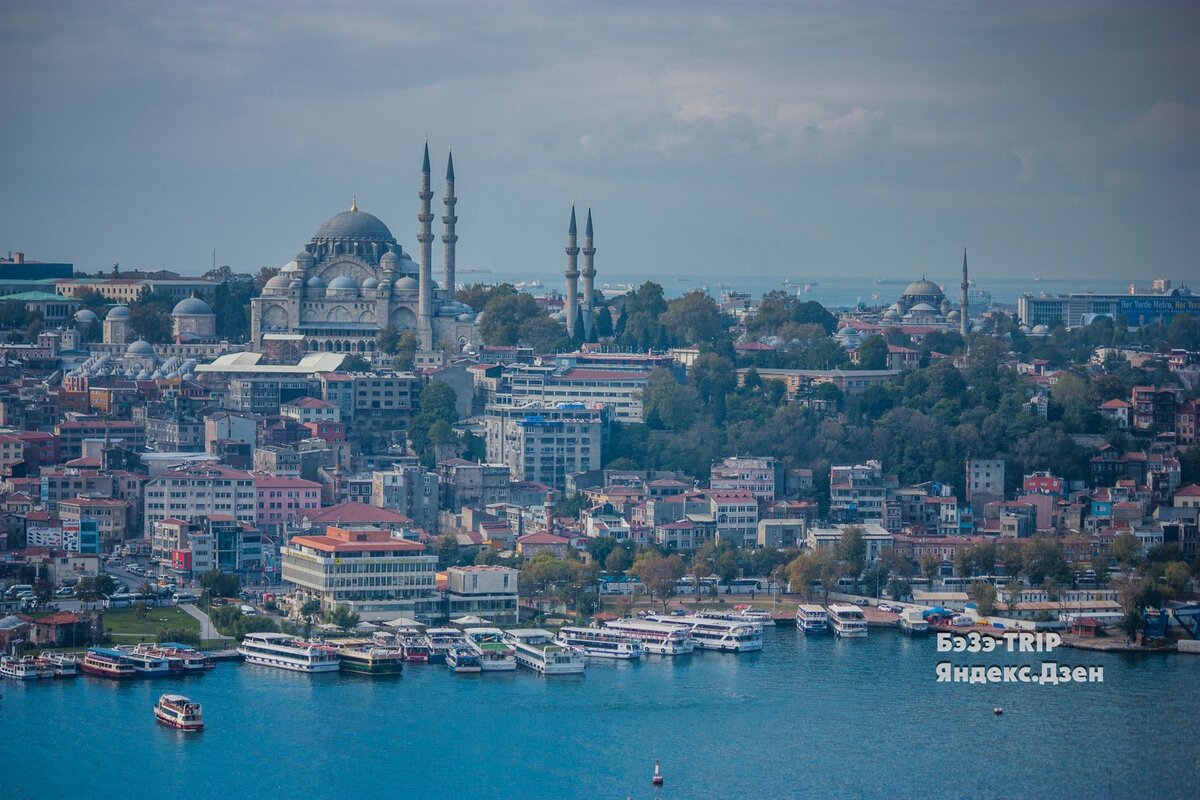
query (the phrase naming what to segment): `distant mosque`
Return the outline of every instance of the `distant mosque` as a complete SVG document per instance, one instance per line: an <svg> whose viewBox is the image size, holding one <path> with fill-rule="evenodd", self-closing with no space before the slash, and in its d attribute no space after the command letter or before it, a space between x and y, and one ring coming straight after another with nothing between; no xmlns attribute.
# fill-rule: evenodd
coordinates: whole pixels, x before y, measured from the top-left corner
<svg viewBox="0 0 1200 800"><path fill-rule="evenodd" d="M432 279L432 199L429 151L426 143L421 173L417 261L405 252L385 224L372 214L358 210L357 203L322 224L306 247L265 284L261 295L251 300L251 348L262 352L265 341L303 338L303 347L311 351L369 353L375 351L382 328L416 332L421 348L461 351L478 344L477 314L470 307L455 300L456 195L452 155L448 159L445 180L442 282Z"/></svg>
<svg viewBox="0 0 1200 800"><path fill-rule="evenodd" d="M898 301L886 309L881 317L883 322L894 324L944 326L958 329L965 337L969 328L969 302L968 298L969 282L966 250L964 250L962 273L960 307L954 310L940 285L923 278L908 284Z"/></svg>
<svg viewBox="0 0 1200 800"><path fill-rule="evenodd" d="M589 207L585 228L583 248L578 247L576 214L574 205L572 205L565 252L567 256L566 285L563 311L555 317L565 323L570 336L574 337L581 320L583 327L583 339L594 342L593 331L595 312L594 280L596 275L594 257L596 250L594 246L592 213ZM577 258L581 251L584 257L583 270L579 270ZM581 275L583 279L582 297L579 292L578 282Z"/></svg>

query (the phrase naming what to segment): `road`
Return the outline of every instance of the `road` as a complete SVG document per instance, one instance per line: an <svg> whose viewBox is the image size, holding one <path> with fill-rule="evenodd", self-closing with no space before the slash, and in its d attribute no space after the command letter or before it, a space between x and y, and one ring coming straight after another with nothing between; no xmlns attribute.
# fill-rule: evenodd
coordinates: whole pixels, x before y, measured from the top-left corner
<svg viewBox="0 0 1200 800"><path fill-rule="evenodd" d="M213 640L234 641L233 637L225 636L219 633L207 615L193 604L183 604L178 607L200 622L200 638L203 640Z"/></svg>

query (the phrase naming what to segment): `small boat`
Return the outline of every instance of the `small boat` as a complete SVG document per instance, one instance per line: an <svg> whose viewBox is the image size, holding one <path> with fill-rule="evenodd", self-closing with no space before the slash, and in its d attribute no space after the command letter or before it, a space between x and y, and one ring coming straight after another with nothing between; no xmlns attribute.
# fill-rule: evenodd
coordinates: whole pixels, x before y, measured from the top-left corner
<svg viewBox="0 0 1200 800"><path fill-rule="evenodd" d="M763 628L761 624L707 618L698 616L682 616L650 614L645 619L690 630L695 648L737 653L763 650Z"/></svg>
<svg viewBox="0 0 1200 800"><path fill-rule="evenodd" d="M695 646L689 630L672 625L634 618L623 618L605 623L605 629L625 638L640 642L646 653L669 656L692 654Z"/></svg>
<svg viewBox="0 0 1200 800"><path fill-rule="evenodd" d="M446 664L450 671L456 673L480 673L482 669L481 657L477 651L468 644L463 643L455 646L446 652Z"/></svg>
<svg viewBox="0 0 1200 800"><path fill-rule="evenodd" d="M134 648L135 652L141 652L167 659L171 674L179 672L190 673L200 673L216 665L202 653L190 645L173 642L160 642L155 644L144 644L138 645Z"/></svg>
<svg viewBox="0 0 1200 800"><path fill-rule="evenodd" d="M340 662L340 670L344 672L367 675L401 675L404 659L402 650L368 643L342 645L337 652Z"/></svg>
<svg viewBox="0 0 1200 800"><path fill-rule="evenodd" d="M424 643L428 649L428 663L445 663L449 650L459 643L462 635L461 631L455 628L429 628L424 635Z"/></svg>
<svg viewBox="0 0 1200 800"><path fill-rule="evenodd" d="M123 679L132 678L136 674L132 663L124 652L112 649L99 647L92 647L87 650L79 668L83 672L95 676L116 679Z"/></svg>
<svg viewBox="0 0 1200 800"><path fill-rule="evenodd" d="M339 659L336 648L320 642L302 640L288 634L271 632L256 632L245 635L238 650L247 663L307 673L334 672L339 671Z"/></svg>
<svg viewBox="0 0 1200 800"><path fill-rule="evenodd" d="M908 609L901 614L899 622L899 627L902 633L911 636L923 636L930 633L930 629L928 621L924 619L922 610L918 609Z"/></svg>
<svg viewBox="0 0 1200 800"><path fill-rule="evenodd" d="M404 661L412 663L427 663L430 659L430 650L428 644L423 635L414 632L414 633L402 635L402 647L404 655Z"/></svg>
<svg viewBox="0 0 1200 800"><path fill-rule="evenodd" d="M39 661L47 664L51 667L54 677L74 677L78 674L76 657L72 654L62 653L56 653L45 651L38 658Z"/></svg>
<svg viewBox="0 0 1200 800"><path fill-rule="evenodd" d="M202 731L204 727L201 705L181 695L171 694L163 694L152 710L157 720L169 726L186 731Z"/></svg>
<svg viewBox="0 0 1200 800"><path fill-rule="evenodd" d="M834 634L840 638L861 638L869 636L868 625L862 609L855 605L845 604L830 604L829 610L830 619Z"/></svg>
<svg viewBox="0 0 1200 800"><path fill-rule="evenodd" d="M0 660L0 675L17 680L37 680L39 676L36 660L28 657L22 658L3 656Z"/></svg>
<svg viewBox="0 0 1200 800"><path fill-rule="evenodd" d="M828 613L823 606L812 604L802 604L797 608L796 619L797 628L805 635L825 634L829 631Z"/></svg>
<svg viewBox="0 0 1200 800"><path fill-rule="evenodd" d="M757 609L747 605L738 605L731 611L708 609L697 611L694 616L711 619L717 619L758 625L763 627L776 625L774 619L768 611Z"/></svg>

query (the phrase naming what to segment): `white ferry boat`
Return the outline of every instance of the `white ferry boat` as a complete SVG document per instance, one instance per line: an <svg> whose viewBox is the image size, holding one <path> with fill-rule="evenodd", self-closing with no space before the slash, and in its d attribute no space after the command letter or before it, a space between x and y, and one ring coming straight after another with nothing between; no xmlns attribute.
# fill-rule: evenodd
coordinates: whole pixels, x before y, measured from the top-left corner
<svg viewBox="0 0 1200 800"><path fill-rule="evenodd" d="M37 680L39 677L36 660L32 658L17 658L3 655L0 659L0 675L18 680Z"/></svg>
<svg viewBox="0 0 1200 800"><path fill-rule="evenodd" d="M133 652L142 653L167 659L169 670L172 674L183 673L201 673L209 669L213 668L214 664L205 656L193 647L189 645L175 642L162 642L156 643L139 644L133 648Z"/></svg>
<svg viewBox="0 0 1200 800"><path fill-rule="evenodd" d="M165 676L170 673L170 663L166 658L151 654L145 651L138 650L131 646L119 646L117 649L123 652L128 660L133 666L136 675L142 677L156 677Z"/></svg>
<svg viewBox="0 0 1200 800"><path fill-rule="evenodd" d="M928 635L930 632L929 622L924 618L922 609L909 608L901 613L899 621L899 627L902 633L913 637Z"/></svg>
<svg viewBox="0 0 1200 800"><path fill-rule="evenodd" d="M637 618L624 618L606 623L605 629L627 638L640 641L646 652L650 654L674 656L693 653L695 647L690 629Z"/></svg>
<svg viewBox="0 0 1200 800"><path fill-rule="evenodd" d="M763 650L763 632L761 626L751 623L691 616L656 615L652 614L646 619L689 629L696 648L737 653Z"/></svg>
<svg viewBox="0 0 1200 800"><path fill-rule="evenodd" d="M551 633L542 629L531 628L511 630L505 634L508 641L514 645L516 663L543 675L582 674L586 666L586 661L580 653L553 643L553 637Z"/></svg>
<svg viewBox="0 0 1200 800"><path fill-rule="evenodd" d="M823 606L801 604L798 608L796 614L796 626L803 634L808 635L824 634L829 632L829 617L828 612Z"/></svg>
<svg viewBox="0 0 1200 800"><path fill-rule="evenodd" d="M37 658L38 662L49 667L54 677L76 677L77 673L77 662L74 654L45 651Z"/></svg>
<svg viewBox="0 0 1200 800"><path fill-rule="evenodd" d="M480 673L482 669L482 663L480 655L473 647L466 643L462 643L455 646L446 652L446 664L450 671L456 673Z"/></svg>
<svg viewBox="0 0 1200 800"><path fill-rule="evenodd" d="M715 609L707 609L696 612L695 616L711 619L717 619L750 624L756 624L762 627L775 625L774 619L767 611L746 606L737 606L731 611Z"/></svg>
<svg viewBox="0 0 1200 800"><path fill-rule="evenodd" d="M497 628L481 627L466 629L465 634L469 642L479 655L483 672L500 671L514 671L517 665L514 646L505 640L503 631Z"/></svg>
<svg viewBox="0 0 1200 800"><path fill-rule="evenodd" d="M580 652L588 657L627 660L640 659L646 652L640 640L628 638L616 632L601 628L575 627L568 626L560 629L555 638L557 643Z"/></svg>
<svg viewBox="0 0 1200 800"><path fill-rule="evenodd" d="M186 731L201 731L204 727L201 705L196 703L181 695L171 694L165 694L160 697L153 710L155 716L157 720L169 726Z"/></svg>
<svg viewBox="0 0 1200 800"><path fill-rule="evenodd" d="M865 615L859 606L847 604L830 604L829 609L829 617L834 634L842 638L859 638L868 636L868 627Z"/></svg>
<svg viewBox="0 0 1200 800"><path fill-rule="evenodd" d="M461 642L462 632L457 628L430 628L424 634L425 643L428 648L428 655L427 662L432 663L444 663L449 651Z"/></svg>
<svg viewBox="0 0 1200 800"><path fill-rule="evenodd" d="M237 649L247 663L255 664L308 673L321 672L337 672L340 666L336 648L320 643L305 641L283 633L258 632L247 634Z"/></svg>

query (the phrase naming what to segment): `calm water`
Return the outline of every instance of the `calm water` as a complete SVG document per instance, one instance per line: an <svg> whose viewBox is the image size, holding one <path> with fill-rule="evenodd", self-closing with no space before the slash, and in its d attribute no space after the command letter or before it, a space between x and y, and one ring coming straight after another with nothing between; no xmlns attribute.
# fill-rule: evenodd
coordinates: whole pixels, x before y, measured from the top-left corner
<svg viewBox="0 0 1200 800"><path fill-rule="evenodd" d="M592 663L583 677L543 679L526 672L456 677L440 666L413 667L397 680L336 675L306 676L225 662L204 676L118 683L82 676L72 681L0 682L0 796L9 800L176 796L182 798L599 798L1097 797L1194 798L1200 793L1199 734L1193 713L1200 688L1200 657L1139 658L1061 650L1051 655L1062 663L1100 663L1107 671L1103 685L938 685L934 643L874 629L868 640L807 639L790 629L767 629L765 652L740 656L706 653L620 665ZM158 725L150 708L163 691L180 691L203 703L208 730L191 736ZM1011 656L952 656L955 663L1011 663ZM653 759L663 762L666 788L651 789Z"/></svg>

